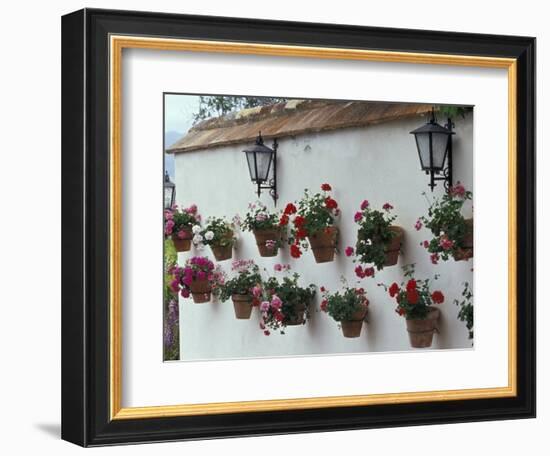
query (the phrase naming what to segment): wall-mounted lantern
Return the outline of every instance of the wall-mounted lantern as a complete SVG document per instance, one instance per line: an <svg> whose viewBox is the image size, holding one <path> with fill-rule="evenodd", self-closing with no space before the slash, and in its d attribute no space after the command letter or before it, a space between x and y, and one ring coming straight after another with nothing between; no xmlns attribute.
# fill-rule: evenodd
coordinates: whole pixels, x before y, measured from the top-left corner
<svg viewBox="0 0 550 456"><path fill-rule="evenodd" d="M430 175L430 181L429 185L432 191L436 185L436 181L444 181L444 185L447 190L452 186L453 179L452 172L452 137L455 133L452 130L454 126L450 118L445 126L442 126L436 122L434 111L432 108L431 118L426 124L414 130L410 133L415 135L416 144L420 160L421 168L428 175ZM445 168L445 162L447 162L447 166Z"/></svg>
<svg viewBox="0 0 550 456"><path fill-rule="evenodd" d="M168 172L165 172L164 181L164 208L167 209L171 208L175 202L175 192L176 194L175 184L170 180Z"/></svg>
<svg viewBox="0 0 550 456"><path fill-rule="evenodd" d="M264 142L260 132L252 148L244 150L246 156L250 177L253 183L257 184L257 195L259 197L263 189L268 190L274 201L275 205L278 197L277 192L277 150L278 144L276 139L274 139L272 148L267 147ZM272 178L269 177L271 167L273 167Z"/></svg>

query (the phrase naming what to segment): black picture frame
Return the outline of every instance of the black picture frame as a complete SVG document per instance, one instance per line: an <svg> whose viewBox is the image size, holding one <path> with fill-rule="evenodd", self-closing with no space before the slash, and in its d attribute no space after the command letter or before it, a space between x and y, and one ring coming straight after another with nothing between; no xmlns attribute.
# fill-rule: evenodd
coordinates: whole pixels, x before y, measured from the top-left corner
<svg viewBox="0 0 550 456"><path fill-rule="evenodd" d="M325 431L524 418L535 417L535 267L535 38L473 34L215 17L90 9L85 9L66 15L62 20L62 438L82 446ZM259 43L456 55L503 57L517 59L517 331L517 393L515 397L427 402L192 416L114 420L110 419L109 246L109 38L111 34Z"/></svg>

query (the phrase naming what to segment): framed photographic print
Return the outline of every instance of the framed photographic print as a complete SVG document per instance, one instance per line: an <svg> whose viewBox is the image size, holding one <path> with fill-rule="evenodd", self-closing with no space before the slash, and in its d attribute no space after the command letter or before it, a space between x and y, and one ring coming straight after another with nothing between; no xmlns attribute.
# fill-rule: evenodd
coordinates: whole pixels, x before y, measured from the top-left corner
<svg viewBox="0 0 550 456"><path fill-rule="evenodd" d="M63 192L62 438L83 446L534 417L535 413L535 106L535 38L85 9L62 17Z"/></svg>

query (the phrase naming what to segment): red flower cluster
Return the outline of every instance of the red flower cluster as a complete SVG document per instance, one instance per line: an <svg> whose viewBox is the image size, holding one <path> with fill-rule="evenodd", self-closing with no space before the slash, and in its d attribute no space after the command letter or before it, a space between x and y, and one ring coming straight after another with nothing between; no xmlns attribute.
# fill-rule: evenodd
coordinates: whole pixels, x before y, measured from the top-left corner
<svg viewBox="0 0 550 456"><path fill-rule="evenodd" d="M284 215L288 216L296 213L297 211L297 210L296 206L292 203L288 203L285 208L284 213Z"/></svg>
<svg viewBox="0 0 550 456"><path fill-rule="evenodd" d="M355 269L356 276L360 278L370 277L374 277L375 271L373 267L367 267L363 269L359 264Z"/></svg>
<svg viewBox="0 0 550 456"><path fill-rule="evenodd" d="M418 303L419 298L419 294L416 288L417 285L415 280L414 279L410 279L407 283L406 288L406 294L407 300L409 304L414 305Z"/></svg>
<svg viewBox="0 0 550 456"><path fill-rule="evenodd" d="M322 184L321 189L324 191L330 191L332 190L331 186L327 183L323 183L325 184Z"/></svg>
<svg viewBox="0 0 550 456"><path fill-rule="evenodd" d="M325 206L329 209L335 209L338 207L338 203L333 198L329 197L328 196L325 200Z"/></svg>
<svg viewBox="0 0 550 456"><path fill-rule="evenodd" d="M439 304L443 303L444 301L444 296L442 292L438 290L436 290L431 294L431 298L434 303Z"/></svg>
<svg viewBox="0 0 550 456"><path fill-rule="evenodd" d="M302 253L298 245L294 244L290 246L290 253L292 257L297 259L298 257L299 259L302 254Z"/></svg>
<svg viewBox="0 0 550 456"><path fill-rule="evenodd" d="M389 294L392 298L399 294L400 289L398 284L394 282L389 288Z"/></svg>

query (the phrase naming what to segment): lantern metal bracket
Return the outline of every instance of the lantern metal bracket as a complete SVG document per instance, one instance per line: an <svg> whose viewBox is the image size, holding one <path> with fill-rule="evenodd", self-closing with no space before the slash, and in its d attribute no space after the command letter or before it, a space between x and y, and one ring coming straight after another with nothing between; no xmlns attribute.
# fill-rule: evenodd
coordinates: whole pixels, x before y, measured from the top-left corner
<svg viewBox="0 0 550 456"><path fill-rule="evenodd" d="M430 175L430 181L429 186L433 192L437 181L443 181L444 187L447 193L453 184L453 160L452 135L449 135L448 142L448 146L446 158L447 165L442 172L442 176L432 170L426 171L426 173ZM451 133L455 125L449 117L444 127L447 128ZM432 112L432 116L434 116L433 111Z"/></svg>
<svg viewBox="0 0 550 456"><path fill-rule="evenodd" d="M263 185L258 182L257 185L257 195L259 199L262 190L268 190L270 195L274 201L275 207L277 202L278 197L277 188L277 153L278 143L275 137L272 148L273 150L273 177L269 180L267 185ZM262 143L261 132L259 137Z"/></svg>

